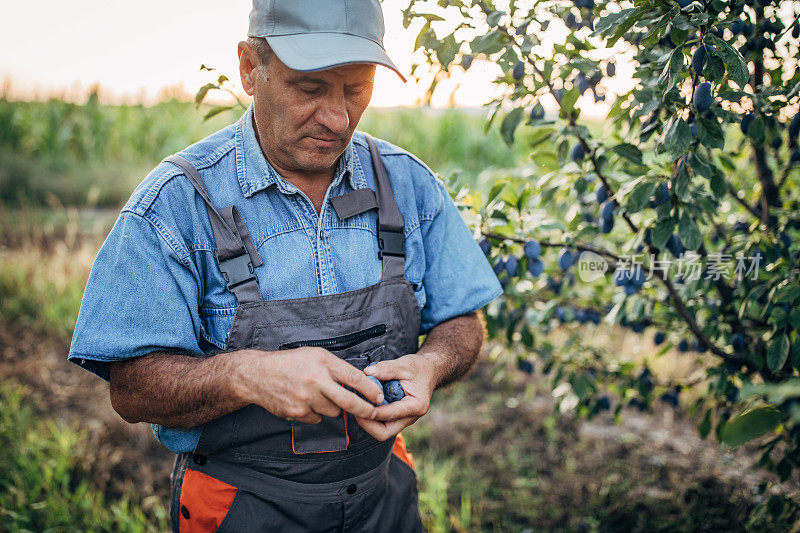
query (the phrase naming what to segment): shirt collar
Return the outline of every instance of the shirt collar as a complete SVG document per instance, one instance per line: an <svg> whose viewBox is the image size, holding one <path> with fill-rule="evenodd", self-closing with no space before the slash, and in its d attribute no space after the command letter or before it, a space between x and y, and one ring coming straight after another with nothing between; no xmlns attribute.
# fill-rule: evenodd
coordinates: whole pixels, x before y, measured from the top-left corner
<svg viewBox="0 0 800 533"><path fill-rule="evenodd" d="M238 122L236 128L236 156L238 180L244 196L249 197L259 191L274 185L282 192L286 194L297 193L299 189L279 175L267 160L262 151L256 137L253 125L253 105L251 104ZM354 144L352 139L338 161L330 188L332 189L340 184L346 175L349 186L353 189L368 187L366 179L359 165L354 165Z"/></svg>

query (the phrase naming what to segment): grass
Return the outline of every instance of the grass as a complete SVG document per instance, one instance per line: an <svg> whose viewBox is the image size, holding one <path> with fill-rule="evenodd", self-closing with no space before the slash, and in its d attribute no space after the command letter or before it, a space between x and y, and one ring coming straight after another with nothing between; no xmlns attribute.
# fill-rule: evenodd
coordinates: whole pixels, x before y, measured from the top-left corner
<svg viewBox="0 0 800 533"><path fill-rule="evenodd" d="M158 499L142 503L132 493L113 500L106 500L103 488L96 485L90 475L87 463L93 455L86 443L85 432L57 423L46 414L36 411L36 400L27 389L10 382L0 381L0 444L3 451L0 458L0 531L114 531L135 533L157 529L166 530L166 514Z"/></svg>

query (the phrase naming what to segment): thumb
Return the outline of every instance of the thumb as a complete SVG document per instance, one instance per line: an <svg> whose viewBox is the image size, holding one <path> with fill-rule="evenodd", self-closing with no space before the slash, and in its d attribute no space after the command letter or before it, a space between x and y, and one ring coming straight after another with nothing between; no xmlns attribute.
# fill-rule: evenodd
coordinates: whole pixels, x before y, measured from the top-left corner
<svg viewBox="0 0 800 533"><path fill-rule="evenodd" d="M410 379L411 375L410 368L406 361L401 358L373 363L366 367L364 371L367 375L375 377L381 381L386 381L392 379Z"/></svg>

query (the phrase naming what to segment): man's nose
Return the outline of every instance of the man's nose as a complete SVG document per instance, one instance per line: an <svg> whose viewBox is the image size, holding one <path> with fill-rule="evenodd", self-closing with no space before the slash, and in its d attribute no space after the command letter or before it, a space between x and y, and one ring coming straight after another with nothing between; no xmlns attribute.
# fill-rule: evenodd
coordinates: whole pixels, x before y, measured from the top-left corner
<svg viewBox="0 0 800 533"><path fill-rule="evenodd" d="M346 100L343 94L339 93L337 94L330 94L324 101L318 110L317 115L318 122L332 132L336 134L344 134L347 130L349 126L349 117L347 111Z"/></svg>

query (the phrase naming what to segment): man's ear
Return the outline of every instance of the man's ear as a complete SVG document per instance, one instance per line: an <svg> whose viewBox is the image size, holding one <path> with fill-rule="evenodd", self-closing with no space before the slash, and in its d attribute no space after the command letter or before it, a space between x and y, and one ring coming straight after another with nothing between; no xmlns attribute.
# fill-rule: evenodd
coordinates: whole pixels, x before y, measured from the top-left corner
<svg viewBox="0 0 800 533"><path fill-rule="evenodd" d="M258 74L257 70L259 63L259 59L255 50L245 41L240 41L238 45L239 69L243 89L249 96L253 96L255 84L255 78Z"/></svg>

